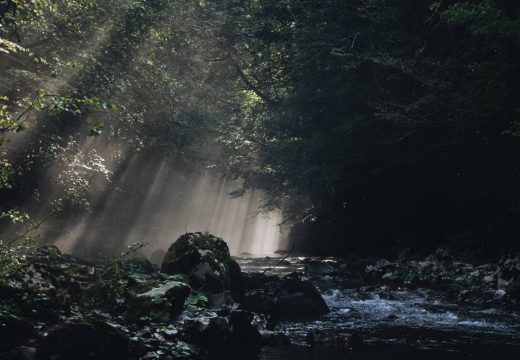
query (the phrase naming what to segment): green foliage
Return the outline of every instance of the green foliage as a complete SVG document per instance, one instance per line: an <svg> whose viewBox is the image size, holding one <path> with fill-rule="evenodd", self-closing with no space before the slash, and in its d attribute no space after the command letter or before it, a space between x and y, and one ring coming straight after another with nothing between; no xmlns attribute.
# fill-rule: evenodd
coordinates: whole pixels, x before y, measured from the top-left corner
<svg viewBox="0 0 520 360"><path fill-rule="evenodd" d="M12 167L8 160L4 158L5 154L4 153L0 153L0 189L9 188L12 186Z"/></svg>
<svg viewBox="0 0 520 360"><path fill-rule="evenodd" d="M209 304L208 296L201 292L194 292L194 293L190 295L186 301L186 304L198 307L207 308Z"/></svg>
<svg viewBox="0 0 520 360"><path fill-rule="evenodd" d="M5 218L9 219L12 223L16 224L19 223L23 223L30 220L28 213L21 213L20 211L16 210L10 210L8 211L2 212L0 215L0 219L4 219Z"/></svg>
<svg viewBox="0 0 520 360"><path fill-rule="evenodd" d="M321 1L165 1L167 0L10 1L0 14L0 73L6 85L1 86L0 123L3 135L31 126L40 140L29 143L13 166L2 155L0 187L14 194L5 208L20 207L35 191L44 199L50 198L42 179L53 179L66 203L75 209L92 209L92 199L104 199L114 193L107 179L125 173L133 161L161 157L183 168L210 166L245 184L235 195L239 196L254 188L265 192L265 209L283 208L291 220L329 229L328 238L364 239L358 244L413 242L422 237L426 243L442 242L465 227L482 240L498 237L514 242L520 198L517 188L519 109L517 103L519 65L519 6L511 1L420 0L416 1L331 0ZM67 146L80 132L89 134L88 144L94 144L114 170L95 166L98 171L83 171L89 158L81 145ZM48 173L52 163L64 168L57 179ZM71 125L71 116L83 120Z"/></svg>

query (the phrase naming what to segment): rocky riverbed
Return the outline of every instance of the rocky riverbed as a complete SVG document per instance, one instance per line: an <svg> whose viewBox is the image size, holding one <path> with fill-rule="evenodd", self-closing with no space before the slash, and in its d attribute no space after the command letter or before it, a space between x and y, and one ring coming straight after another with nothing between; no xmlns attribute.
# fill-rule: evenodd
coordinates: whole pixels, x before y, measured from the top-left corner
<svg viewBox="0 0 520 360"><path fill-rule="evenodd" d="M24 255L3 252L0 271L0 359L40 359L156 359L229 358L275 360L288 359L330 359L386 357L392 359L421 358L486 359L498 352L505 358L516 358L520 353L520 316L518 312L518 285L520 270L518 257L506 257L495 263L485 264L460 260L442 249L429 257L391 260L348 257L343 259L290 257L286 258L232 258L224 241L208 234L185 234L171 246L159 267L142 258L120 258L88 261L64 254L54 247L25 250Z"/></svg>
<svg viewBox="0 0 520 360"><path fill-rule="evenodd" d="M283 260L272 258L249 258L238 260L245 271L285 274L295 271L304 273L319 289L331 311L317 320L279 323L274 329L287 333L294 345L288 349L264 349L261 359L362 359L383 357L393 359L437 359L441 357L451 359L490 359L498 354L507 359L516 359L520 354L520 315L516 290L519 277L518 257L508 256L495 263L472 262L449 255L443 248L427 257L395 260L379 259L362 259L351 256L345 259L290 257Z"/></svg>

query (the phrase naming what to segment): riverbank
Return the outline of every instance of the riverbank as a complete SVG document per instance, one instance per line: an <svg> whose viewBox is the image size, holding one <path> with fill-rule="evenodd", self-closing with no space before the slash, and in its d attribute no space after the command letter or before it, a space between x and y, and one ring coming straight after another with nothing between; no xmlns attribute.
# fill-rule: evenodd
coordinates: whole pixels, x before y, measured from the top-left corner
<svg viewBox="0 0 520 360"><path fill-rule="evenodd" d="M296 358L317 359L369 358L389 354L395 359L459 354L459 358L483 358L497 351L503 354L520 354L520 316L516 310L518 303L514 292L518 277L517 258L510 257L493 264L473 264L459 260L441 251L428 257L392 260L349 258L231 258L224 242L208 234L183 235L170 249L160 268L141 258L89 261L62 254L54 247L27 250L25 256L3 256L0 280L0 358L14 360L53 359L159 359L230 358L276 360Z"/></svg>

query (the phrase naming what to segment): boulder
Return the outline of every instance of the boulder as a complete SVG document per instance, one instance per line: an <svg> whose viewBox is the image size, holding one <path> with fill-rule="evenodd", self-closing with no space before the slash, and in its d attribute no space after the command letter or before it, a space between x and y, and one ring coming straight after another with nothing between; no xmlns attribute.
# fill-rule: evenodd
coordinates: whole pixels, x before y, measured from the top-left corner
<svg viewBox="0 0 520 360"><path fill-rule="evenodd" d="M174 281L169 281L144 293L138 295L130 301L129 309L126 316L127 320L133 322L145 319L155 322L168 322L173 316L182 312L186 300L191 292L191 288L187 285L183 283Z"/></svg>
<svg viewBox="0 0 520 360"><path fill-rule="evenodd" d="M246 291L242 305L244 309L251 311L269 315L271 318L272 323L282 320L302 320L316 318L329 312L329 308L319 292L311 282L300 274L294 273L282 277L270 276L258 274L248 274L244 275Z"/></svg>
<svg viewBox="0 0 520 360"><path fill-rule="evenodd" d="M347 348L352 350L357 349L363 345L363 340L356 334L340 334L328 331L325 331L316 329L312 329L307 334L306 339L306 343L312 347L316 347L339 348L337 349Z"/></svg>
<svg viewBox="0 0 520 360"><path fill-rule="evenodd" d="M72 321L57 325L48 332L47 336L40 339L38 350L36 354L37 359L44 360L52 360L56 359L65 360L90 360L99 359L124 360L128 358L129 354L130 338L122 331L104 322L97 320L89 321Z"/></svg>
<svg viewBox="0 0 520 360"><path fill-rule="evenodd" d="M263 340L255 320L255 315L247 311L233 310L229 314L218 316L200 316L199 318L185 321L185 325L181 335L182 339L201 348L205 355L213 359L220 359L239 354L258 352L263 344Z"/></svg>
<svg viewBox="0 0 520 360"><path fill-rule="evenodd" d="M227 244L222 239L209 234L197 233L187 233L174 242L167 251L161 266L161 271L167 274L185 274L189 277L190 285L194 288L215 293L218 293L228 289L232 294L238 301L243 295L242 276L238 263L231 258Z"/></svg>

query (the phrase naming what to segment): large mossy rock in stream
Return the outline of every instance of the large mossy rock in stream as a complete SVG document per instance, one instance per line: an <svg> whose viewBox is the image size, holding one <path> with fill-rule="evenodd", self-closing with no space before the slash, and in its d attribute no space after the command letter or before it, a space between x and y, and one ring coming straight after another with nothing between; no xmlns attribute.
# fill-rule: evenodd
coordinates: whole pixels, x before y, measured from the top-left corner
<svg viewBox="0 0 520 360"><path fill-rule="evenodd" d="M36 357L39 360L96 360L100 359L121 360L128 359L130 354L130 338L122 331L104 322L96 320L88 321L81 321L77 320L64 323L56 326L49 331L47 335L39 340L39 345Z"/></svg>
<svg viewBox="0 0 520 360"><path fill-rule="evenodd" d="M191 292L191 288L187 285L183 283L174 281L169 281L144 293L138 295L130 301L129 309L126 316L127 320L132 322L141 321L149 321L166 323L171 320L173 316L182 312L186 300Z"/></svg>
<svg viewBox="0 0 520 360"><path fill-rule="evenodd" d="M209 234L197 233L188 233L183 235L171 245L166 254L161 266L161 271L167 274L186 274L189 278L190 284L193 288L208 291L214 293L219 293L225 290L230 290L235 300L241 300L243 293L242 277L239 265L232 259L227 245L224 240Z"/></svg>
<svg viewBox="0 0 520 360"><path fill-rule="evenodd" d="M246 309L250 311L266 314L270 316L273 323L282 320L302 320L316 318L329 312L328 306L315 286L307 279L300 274L294 273L282 277L274 276L270 276L259 273L251 273L249 274L244 274L244 282L246 289L242 306Z"/></svg>

